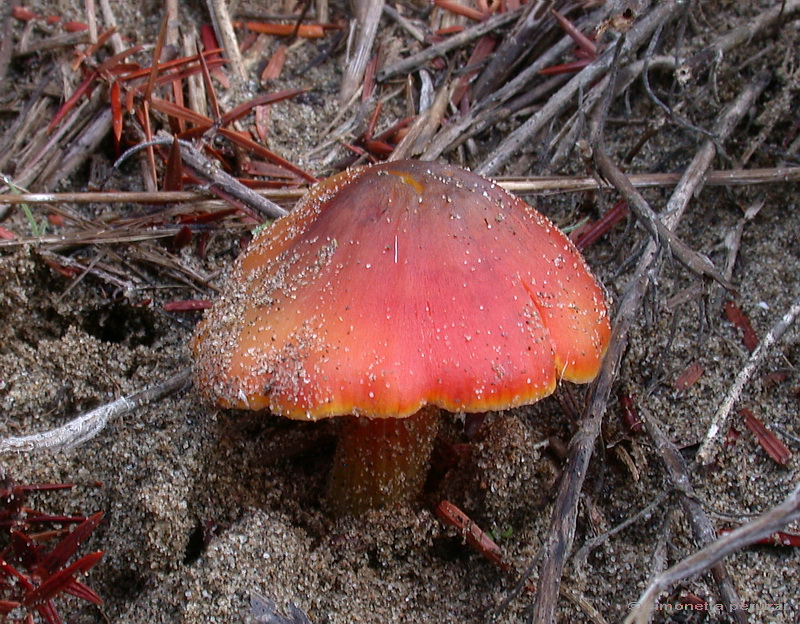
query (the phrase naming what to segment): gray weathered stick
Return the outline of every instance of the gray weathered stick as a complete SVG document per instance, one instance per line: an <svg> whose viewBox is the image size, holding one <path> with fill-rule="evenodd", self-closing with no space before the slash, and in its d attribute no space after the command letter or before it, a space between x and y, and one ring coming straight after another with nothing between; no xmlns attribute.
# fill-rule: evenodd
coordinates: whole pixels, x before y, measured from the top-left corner
<svg viewBox="0 0 800 624"><path fill-rule="evenodd" d="M86 442L99 434L112 419L128 413L143 405L157 400L180 389L191 379L192 369L187 367L162 383L147 388L86 413L59 427L45 432L18 437L11 437L0 440L0 454L31 452L47 450L53 452L70 450Z"/></svg>
<svg viewBox="0 0 800 624"><path fill-rule="evenodd" d="M427 62L452 50L460 47L518 18L520 11L509 11L494 16L479 24L472 26L436 45L429 47L378 72L377 79L381 81L385 81L396 76L408 74Z"/></svg>
<svg viewBox="0 0 800 624"><path fill-rule="evenodd" d="M734 405L739 398L744 387L772 347L784 334L800 313L800 297L793 302L788 310L771 329L750 356L747 362L738 374L735 380L712 419L700 448L696 456L697 462L702 465L708 464L712 461L717 450L719 435L723 430Z"/></svg>
<svg viewBox="0 0 800 624"><path fill-rule="evenodd" d="M209 183L209 191L217 194L236 199L244 205L257 211L268 218L278 218L287 214L287 211L268 199L245 186L215 165L189 143L178 139L183 163L199 177ZM165 136L161 132L159 137L151 141L138 144L124 153L114 165L117 166L132 154L153 145L171 145L175 139L171 136Z"/></svg>
<svg viewBox="0 0 800 624"><path fill-rule="evenodd" d="M689 521L695 541L703 548L718 538L716 532L709 518L695 497L687 466L679 450L663 431L655 417L646 413L644 421L647 430L654 443L654 448L672 484L681 494L680 498L681 506ZM718 588L720 597L728 612L737 623L744 624L748 621L747 613L741 609L742 602L723 562L718 562L710 568Z"/></svg>

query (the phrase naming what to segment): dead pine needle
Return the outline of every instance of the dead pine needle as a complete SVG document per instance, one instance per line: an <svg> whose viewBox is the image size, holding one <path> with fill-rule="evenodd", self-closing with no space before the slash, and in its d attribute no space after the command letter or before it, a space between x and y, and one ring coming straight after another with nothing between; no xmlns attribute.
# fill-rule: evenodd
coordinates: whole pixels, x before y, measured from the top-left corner
<svg viewBox="0 0 800 624"><path fill-rule="evenodd" d="M23 204L92 204L96 203L111 204L143 203L150 204L188 204L206 201L206 208L228 205L218 201L208 201L209 193L198 187L197 189L182 191L106 191L0 194L0 206ZM520 178L495 178L496 184L516 194L543 194L566 193L611 189L613 185L589 176L537 176ZM781 167L777 168L716 170L707 172L705 186L752 186L793 183L800 183L800 167ZM673 186L680 181L681 173L639 173L626 176L634 188L653 188ZM255 191L271 201L295 201L304 195L308 189L302 188L262 189Z"/></svg>

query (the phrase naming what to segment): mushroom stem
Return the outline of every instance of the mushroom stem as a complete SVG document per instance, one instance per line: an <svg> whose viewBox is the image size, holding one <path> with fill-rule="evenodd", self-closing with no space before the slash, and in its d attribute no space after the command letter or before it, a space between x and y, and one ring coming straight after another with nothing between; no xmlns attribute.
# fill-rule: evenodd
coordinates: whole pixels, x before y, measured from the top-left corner
<svg viewBox="0 0 800 624"><path fill-rule="evenodd" d="M424 484L434 439L438 431L440 408L433 406L426 406L408 418L372 418L353 416L348 417L342 426L329 485L329 500L337 515L352 515L357 516L370 509L382 508L410 502L420 494Z"/></svg>

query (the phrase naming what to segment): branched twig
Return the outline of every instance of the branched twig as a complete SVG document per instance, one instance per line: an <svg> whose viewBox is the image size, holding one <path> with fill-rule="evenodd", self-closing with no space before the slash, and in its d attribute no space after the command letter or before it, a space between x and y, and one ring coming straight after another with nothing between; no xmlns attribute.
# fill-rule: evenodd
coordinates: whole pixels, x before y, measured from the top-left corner
<svg viewBox="0 0 800 624"><path fill-rule="evenodd" d="M617 52L616 45L607 50L602 56L582 70L563 87L538 111L521 126L508 135L504 141L488 156L476 170L480 175L489 176L495 173L520 149L527 144L557 115L568 107L579 92L599 79L611 68L615 54L624 56L643 45L656 28L666 20L670 19L676 8L676 2L672 0L665 0L646 15L627 33L624 46Z"/></svg>
<svg viewBox="0 0 800 624"><path fill-rule="evenodd" d="M180 389L190 380L192 369L187 367L164 382L147 388L86 413L60 427L41 433L18 437L11 437L0 440L0 454L30 452L45 450L56 452L72 449L90 440L102 431L111 419L128 413L141 406L162 398Z"/></svg>
<svg viewBox="0 0 800 624"><path fill-rule="evenodd" d="M671 484L680 492L681 505L689 521L695 541L701 546L708 546L717 536L714 528L699 502L695 499L686 464L677 447L665 435L652 415L647 414L644 421L648 432L654 443L654 448L666 471ZM743 624L748 621L747 614L740 608L741 602L724 564L720 562L711 568L712 574L718 587L721 599L727 610L734 618L736 622Z"/></svg>
<svg viewBox="0 0 800 624"><path fill-rule="evenodd" d="M286 215L287 211L263 196L250 189L212 163L188 142L181 140L177 140L180 146L183 163L196 175L210 184L208 190L228 200L237 200L247 208L251 208L265 216L273 219ZM115 168L133 154L152 145L171 145L175 139L170 136L160 136L152 141L138 144L124 153L115 164Z"/></svg>
<svg viewBox="0 0 800 624"><path fill-rule="evenodd" d="M667 245L676 258L687 267L699 275L705 275L711 277L729 290L733 290L733 285L713 264L710 260L694 251L663 224L644 198L633 186L625 175L611 160L606 153L602 144L598 143L593 147L593 158L598 170L621 194L625 199L628 205L651 236L660 243Z"/></svg>
<svg viewBox="0 0 800 624"><path fill-rule="evenodd" d="M784 502L765 513L755 520L723 536L711 544L658 575L641 596L637 605L626 618L625 624L647 624L658 596L663 591L676 583L693 577L704 572L726 557L782 529L791 522L800 519L800 485L797 485Z"/></svg>
<svg viewBox="0 0 800 624"><path fill-rule="evenodd" d="M772 8L757 15L751 20L720 37L716 38L711 45L689 58L684 64L684 72L693 73L700 69L705 68L720 60L724 54L737 47L750 41L780 21L786 22L794 18L800 11L800 0L788 0L778 3Z"/></svg>
<svg viewBox="0 0 800 624"><path fill-rule="evenodd" d="M784 334L800 313L800 297L793 302L788 310L771 329L750 356L746 364L739 373L723 401L713 417L696 457L697 462L701 464L707 464L712 461L717 449L718 437L723 428L734 405L739 398L745 385L773 346Z"/></svg>
<svg viewBox="0 0 800 624"><path fill-rule="evenodd" d="M716 144L725 141L766 87L769 80L768 74L763 73L756 76L753 80L722 113L712 129L712 133L716 137L716 141L708 140L704 142L690 164L669 200L664 221L665 225L673 230L673 222L677 222L691 199L703 184L705 176L716 154Z"/></svg>
<svg viewBox="0 0 800 624"><path fill-rule="evenodd" d="M553 621L565 559L572 545L574 537L579 495L586 476L594 445L600 432L602 420L614 380L627 344L627 336L639 313L650 275L656 269L659 246L655 241L651 241L641 256L634 276L623 294L614 322L610 344L598 376L589 393L588 404L578 430L571 443L569 455L553 509L547 538L543 547L543 563L540 569L538 589L533 608L534 621L548 624ZM711 160L695 158L667 204L676 210L662 216L662 221L671 229L675 228ZM722 114L715 129L721 126L728 131L718 133L719 141L724 141L735 125L734 121L741 119L764 87L761 81L748 86ZM600 106L597 115L603 114L605 107Z"/></svg>
<svg viewBox="0 0 800 624"><path fill-rule="evenodd" d="M611 537L642 519L652 514L669 496L669 492L662 493L653 501L639 511L611 529L586 541L582 547L577 551L573 558L575 568L579 570L585 566L589 556L594 549L607 541Z"/></svg>

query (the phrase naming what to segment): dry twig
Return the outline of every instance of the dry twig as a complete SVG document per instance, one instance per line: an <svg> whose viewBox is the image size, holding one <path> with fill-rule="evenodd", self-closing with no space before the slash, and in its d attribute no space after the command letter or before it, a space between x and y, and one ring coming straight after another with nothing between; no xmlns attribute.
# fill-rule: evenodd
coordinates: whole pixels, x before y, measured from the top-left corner
<svg viewBox="0 0 800 624"><path fill-rule="evenodd" d="M697 454L696 459L699 464L707 464L712 462L717 449L719 435L723 430L732 409L749 379L757 369L774 344L782 337L800 313L800 297L792 303L789 309L770 330L750 356L746 364L738 374L735 380L712 419L700 448Z"/></svg>
<svg viewBox="0 0 800 624"><path fill-rule="evenodd" d="M780 22L785 23L797 16L800 12L800 0L788 0L777 3L773 8L758 15L753 19L733 29L724 35L715 39L708 47L695 54L684 63L684 72L696 73L699 69L708 67L715 62L719 62L724 54L739 46L744 44L763 34L767 30Z"/></svg>
<svg viewBox="0 0 800 624"><path fill-rule="evenodd" d="M421 66L437 57L441 56L507 24L517 18L519 11L510 11L493 16L489 19L448 38L438 44L429 47L389 67L380 70L377 75L377 79L382 82L400 75L405 75L411 73Z"/></svg>
<svg viewBox="0 0 800 624"><path fill-rule="evenodd" d="M10 0L3 3L0 13L0 28L2 35L0 42L0 98L4 95L7 87L10 86L5 79L9 66L13 49L12 22L12 3Z"/></svg>
<svg viewBox="0 0 800 624"><path fill-rule="evenodd" d="M515 154L535 137L554 117L562 112L571 104L578 93L604 76L612 66L615 54L626 56L646 43L654 31L671 18L677 6L675 0L665 0L647 14L628 31L622 50L617 50L617 46L612 46L599 58L580 72L547 101L545 105L532 116L521 126L509 134L498 147L487 156L475 172L485 176L494 174Z"/></svg>
<svg viewBox="0 0 800 624"><path fill-rule="evenodd" d="M237 205L253 209L268 218L278 218L285 215L287 211L268 199L245 186L205 158L199 151L186 141L178 140L180 146L183 163L196 175L209 183L209 191ZM134 153L153 145L170 145L178 139L163 134L157 138L147 143L141 143L130 149L122 155L115 165L116 166Z"/></svg>
<svg viewBox="0 0 800 624"><path fill-rule="evenodd" d="M12 437L0 440L0 454L11 453L34 452L44 450L54 452L70 450L86 442L99 434L112 419L131 412L141 406L158 400L180 389L191 379L192 369L187 367L165 381L86 413L59 427L42 433L18 437Z"/></svg>
<svg viewBox="0 0 800 624"><path fill-rule="evenodd" d="M654 443L654 449L666 471L672 486L680 492L681 505L689 521L695 541L701 546L707 546L718 536L710 520L695 497L686 464L677 447L664 434L655 417L647 414L644 420L648 432ZM736 621L742 624L748 622L747 613L741 610L742 602L738 595L725 566L721 562L711 567L712 574L718 587L723 604Z"/></svg>
<svg viewBox="0 0 800 624"><path fill-rule="evenodd" d="M548 623L553 621L565 559L573 543L579 497L614 380L627 344L627 336L639 313L650 275L657 266L659 247L657 242L651 241L640 259L634 276L623 294L615 319L610 344L599 374L589 393L588 404L570 446L570 452L554 505L547 537L543 547L543 562L540 568L538 590L533 607L534 621ZM705 143L684 174L668 203L668 209L661 219L670 230L675 228L692 196L699 186L711 161ZM753 103L763 88L763 81L759 80L748 86L721 115L714 129L721 142L725 140ZM597 113L598 125L605 110L605 106L600 106ZM714 144L707 141L714 157Z"/></svg>
<svg viewBox="0 0 800 624"><path fill-rule="evenodd" d="M550 10L553 6L555 0L531 0L525 7L516 24L491 56L488 63L475 83L473 90L474 99L479 101L492 92L503 83L516 67L520 59L530 47L530 39L537 30L542 30L542 23L545 19L550 18Z"/></svg>
<svg viewBox="0 0 800 624"><path fill-rule="evenodd" d="M782 529L790 523L800 519L800 485L797 485L784 502L763 514L755 520L728 533L696 553L676 564L656 577L639 599L636 606L625 619L625 624L647 624L659 594L676 583L693 577L704 572L728 556Z"/></svg>
<svg viewBox="0 0 800 624"><path fill-rule="evenodd" d="M538 88L531 89L530 84L540 77L539 71L553 64L570 49L575 45L571 37L565 36L543 53L509 82L475 105L469 113L450 122L440 130L427 149L420 158L424 160L434 160L446 151L453 149L471 137L512 114L521 98L529 98L531 92ZM592 27L604 19L610 10L608 2L579 23L583 30ZM544 90L546 85L559 85L559 80L551 79L537 89Z"/></svg>

